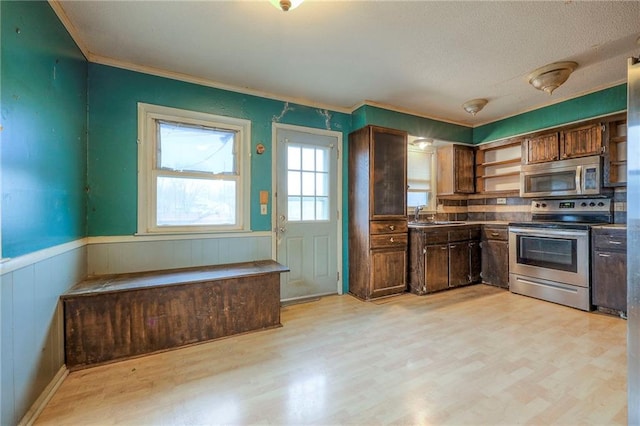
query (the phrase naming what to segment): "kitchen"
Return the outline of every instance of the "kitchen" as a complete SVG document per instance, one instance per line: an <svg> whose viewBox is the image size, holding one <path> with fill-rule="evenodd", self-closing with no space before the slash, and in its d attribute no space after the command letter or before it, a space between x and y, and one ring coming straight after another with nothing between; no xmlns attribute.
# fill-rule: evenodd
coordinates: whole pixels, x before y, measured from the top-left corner
<svg viewBox="0 0 640 426"><path fill-rule="evenodd" d="M146 257L145 248L157 244L148 237L136 237L136 192L135 183L136 157L135 143L129 144L136 133L135 105L141 98L153 103L205 109L224 110L250 116L254 124L252 144L264 143L269 154L273 118L285 115L288 124L321 128L327 128L327 116L320 113L325 109L248 95L239 95L225 90L179 81L172 77L151 75L111 65L105 61L87 61L74 45L65 29L46 3L34 2L30 14L13 10L22 5L3 3L3 53L15 58L35 57L35 62L20 63L35 74L21 77L10 61L3 58L3 102L9 122L27 104L26 118L42 114L45 121L29 120L33 125L23 127L25 141L36 144L30 152L3 151L3 171L27 157L27 175L35 178L23 181L26 192L3 182L3 256L14 259L3 263L2 352L3 378L3 422L12 423L23 415L59 369L59 336L55 335L59 319L56 304L58 296L72 283L87 275L87 268L101 268L97 254L111 248L111 256L141 242L136 255L123 254L119 262L134 261ZM585 117L606 116L626 109L626 91L623 83L587 95L548 106L543 112L530 111L527 117L536 123L535 129L528 129L515 117L503 127L491 123L473 128L381 108L374 103L363 105L352 113L332 110L329 125L331 130L343 133L345 145L351 131L369 123L394 128L398 122L412 134L428 136L421 129L440 128L442 139L481 142L504 138L509 127L517 127L517 134L579 121ZM509 197L487 198L470 197L465 201L453 196L436 212L451 220L494 220L515 221L527 209ZM258 252L271 256L271 217L260 215L260 206L251 206L251 222ZM266 156L253 155L252 162L253 195L257 200L260 190L270 190L271 165ZM42 275L30 280L40 262L54 263L53 285L41 285ZM61 55L41 53L36 47L44 38L62 44ZM48 204L30 203L31 209L20 208L21 195L45 194ZM59 159L57 174L63 181L48 175L46 157ZM67 142L60 145L46 143L41 135L52 134L51 128ZM3 143L16 137L12 128L4 122ZM343 227L344 259L349 255L346 220ZM343 270L343 291L348 290L348 263L345 259ZM189 244L183 241L165 243L181 248L183 254ZM625 207L622 190L612 204ZM59 85L72 96L57 98ZM241 246L248 238L235 238L232 243ZM89 108L89 125L78 117L86 116L87 104ZM31 227L21 226L20 217L32 223ZM31 334L34 329L38 338L20 339ZM53 247L60 252L37 253ZM33 294L47 295L41 302ZM33 28L47 29L44 36ZM499 204L499 198L506 198L507 205ZM60 58L56 74L51 70ZM37 252L35 259L22 257ZM36 354L47 353L41 361ZM88 89L82 87L88 76ZM17 359L23 360L23 366L17 366ZM87 129L92 141L87 143ZM59 109L68 113L56 115Z"/></svg>

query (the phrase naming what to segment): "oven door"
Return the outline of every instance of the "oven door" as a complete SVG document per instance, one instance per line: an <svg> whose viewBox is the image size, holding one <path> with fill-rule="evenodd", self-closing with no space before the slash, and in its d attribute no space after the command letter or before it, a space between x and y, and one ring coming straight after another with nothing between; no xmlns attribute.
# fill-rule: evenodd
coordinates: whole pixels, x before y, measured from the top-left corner
<svg viewBox="0 0 640 426"><path fill-rule="evenodd" d="M510 273L584 287L589 287L589 230L569 230L542 228L509 227Z"/></svg>

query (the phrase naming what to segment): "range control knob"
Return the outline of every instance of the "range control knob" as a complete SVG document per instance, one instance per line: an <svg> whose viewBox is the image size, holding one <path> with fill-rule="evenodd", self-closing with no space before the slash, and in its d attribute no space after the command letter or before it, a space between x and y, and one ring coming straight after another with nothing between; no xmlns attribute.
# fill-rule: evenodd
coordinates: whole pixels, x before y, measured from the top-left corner
<svg viewBox="0 0 640 426"><path fill-rule="evenodd" d="M586 202L582 202L581 205L581 207L586 207L587 205L587 203Z"/></svg>
<svg viewBox="0 0 640 426"><path fill-rule="evenodd" d="M539 208L540 206L540 204L539 203L535 203L535 208Z"/></svg>
<svg viewBox="0 0 640 426"><path fill-rule="evenodd" d="M542 207L545 208L547 207L547 204L546 203L542 203Z"/></svg>
<svg viewBox="0 0 640 426"><path fill-rule="evenodd" d="M595 202L590 202L589 205L590 207L594 207L596 205Z"/></svg>
<svg viewBox="0 0 640 426"><path fill-rule="evenodd" d="M603 207L604 205L604 203L602 202L598 202L598 204L596 204L600 207Z"/></svg>

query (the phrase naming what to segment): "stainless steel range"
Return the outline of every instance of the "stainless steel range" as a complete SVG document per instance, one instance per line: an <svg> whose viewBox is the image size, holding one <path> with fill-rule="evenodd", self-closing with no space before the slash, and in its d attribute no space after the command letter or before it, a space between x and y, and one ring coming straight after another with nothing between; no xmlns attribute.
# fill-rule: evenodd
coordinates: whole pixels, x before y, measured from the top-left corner
<svg viewBox="0 0 640 426"><path fill-rule="evenodd" d="M510 276L509 285L512 292L569 306L587 311L591 309L590 286L590 226L595 224L612 223L611 199L572 199L566 200L552 199L531 201L532 222L509 224L509 267Z"/></svg>

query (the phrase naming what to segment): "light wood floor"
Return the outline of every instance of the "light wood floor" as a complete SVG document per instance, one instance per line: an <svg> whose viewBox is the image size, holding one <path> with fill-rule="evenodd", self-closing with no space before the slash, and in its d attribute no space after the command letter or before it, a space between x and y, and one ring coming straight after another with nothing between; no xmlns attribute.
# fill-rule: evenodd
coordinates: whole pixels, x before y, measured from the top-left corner
<svg viewBox="0 0 640 426"><path fill-rule="evenodd" d="M620 318L581 311L517 295L482 284L429 296L402 295L369 304L347 296L330 296L314 302L282 308L283 328L253 333L136 359L70 373L39 418L37 425L143 424L164 425L246 424L317 424L324 425L423 424L534 425L626 424L626 322Z"/></svg>

